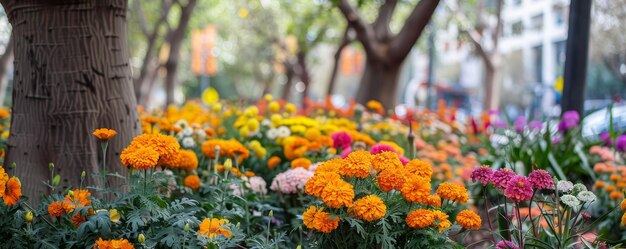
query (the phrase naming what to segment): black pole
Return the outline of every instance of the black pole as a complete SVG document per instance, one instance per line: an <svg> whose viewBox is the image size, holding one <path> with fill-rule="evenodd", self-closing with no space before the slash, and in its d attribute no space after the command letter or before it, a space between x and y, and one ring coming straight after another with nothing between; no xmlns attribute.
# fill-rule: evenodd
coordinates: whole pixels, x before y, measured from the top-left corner
<svg viewBox="0 0 626 249"><path fill-rule="evenodd" d="M561 101L561 106L562 112L573 110L583 115L584 107L584 93L585 89L587 65L590 28L591 8L592 0L571 0L570 5L569 18L568 37L566 45L566 55L564 75L564 84L563 93Z"/></svg>

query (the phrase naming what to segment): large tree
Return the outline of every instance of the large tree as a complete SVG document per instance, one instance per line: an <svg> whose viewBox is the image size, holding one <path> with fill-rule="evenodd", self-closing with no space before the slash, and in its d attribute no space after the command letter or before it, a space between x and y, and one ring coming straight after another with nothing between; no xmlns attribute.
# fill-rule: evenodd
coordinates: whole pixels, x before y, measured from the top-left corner
<svg viewBox="0 0 626 249"><path fill-rule="evenodd" d="M109 144L108 163L109 171L125 172L119 158L119 153L140 130L135 98L132 85L127 42L127 0L0 0L8 14L15 40L15 71L11 128L5 165L17 164L15 173L20 177L25 194L36 199L48 189L42 182L49 178L48 163L54 163L56 172L62 176L62 184L79 187L81 171L87 172L86 184L93 184L91 174L99 172L98 161L102 157L97 140L91 134L95 128L105 127L115 129L118 133Z"/></svg>
<svg viewBox="0 0 626 249"><path fill-rule="evenodd" d="M357 101L363 104L370 100L380 100L385 107L394 107L396 100L398 82L401 65L411 50L427 24L439 3L439 0L421 0L414 7L401 28L396 34L391 33L390 24L399 0L386 0L378 9L378 15L373 23L367 22L349 0L342 0L338 2L338 7L350 26L356 33L356 38L363 46L366 56L365 68L357 95Z"/></svg>

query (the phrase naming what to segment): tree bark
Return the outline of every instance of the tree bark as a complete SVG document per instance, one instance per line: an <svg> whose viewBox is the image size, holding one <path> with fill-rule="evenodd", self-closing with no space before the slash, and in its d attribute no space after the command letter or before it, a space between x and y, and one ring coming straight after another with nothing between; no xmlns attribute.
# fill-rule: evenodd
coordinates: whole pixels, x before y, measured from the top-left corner
<svg viewBox="0 0 626 249"><path fill-rule="evenodd" d="M483 109L487 111L492 110L496 110L499 105L499 96L500 85L496 81L497 75L497 71L495 68L487 66L485 69L485 99Z"/></svg>
<svg viewBox="0 0 626 249"><path fill-rule="evenodd" d="M0 105L4 105L4 103L6 96L6 92L9 82L7 75L8 67L12 61L14 56L14 41L13 34L12 32L5 49L5 51L0 58Z"/></svg>
<svg viewBox="0 0 626 249"><path fill-rule="evenodd" d="M62 176L61 186L79 187L81 171L85 171L87 176L83 185L93 185L95 181L91 174L100 171L99 160L102 156L99 143L92 133L96 128L107 127L115 130L119 133L110 141L107 154L108 170L125 174L126 170L120 162L119 153L140 131L136 102L132 86L127 39L127 0L66 0L62 1L34 0L1 0L2 4L8 14L15 38L15 75L13 91L13 111L6 164L16 163L17 167L14 173L21 179L23 192L37 203L41 194L49 193L49 189L42 183L50 176L48 164L54 163L56 173ZM109 180L113 185L121 184L120 178Z"/></svg>
<svg viewBox="0 0 626 249"><path fill-rule="evenodd" d="M169 43L170 47L168 58L165 64L166 74L164 82L166 94L166 103L165 108L174 102L174 93L176 82L177 72L180 55L180 50L182 46L182 41L192 13L198 0L189 0L187 4L182 8L179 23L176 29L172 30L167 38L167 42Z"/></svg>
<svg viewBox="0 0 626 249"><path fill-rule="evenodd" d="M389 108L395 106L397 88L398 86L398 81L400 70L400 64L394 65L384 64L366 57L366 59L366 64L364 74L361 80L359 89L357 95L357 102L364 104L370 100L377 100L381 102L383 106Z"/></svg>
<svg viewBox="0 0 626 249"><path fill-rule="evenodd" d="M308 96L311 81L310 79L310 75L307 67L306 58L306 54L304 51L300 50L297 55L297 61L299 69L299 77L304 84L304 89L302 93L302 96L301 103L303 107L305 104L305 100Z"/></svg>
<svg viewBox="0 0 626 249"><path fill-rule="evenodd" d="M327 91L327 95L329 96L333 94L335 86L335 84L337 76L342 53L345 47L347 47L352 41L349 34L350 32L350 26L347 26L343 36L340 44L334 54L334 60L332 69L328 85Z"/></svg>
<svg viewBox="0 0 626 249"><path fill-rule="evenodd" d="M293 67L289 62L285 62L284 65L285 65L286 75L286 82L283 88L282 96L282 100L289 101L291 90L291 88L293 84L293 78L295 73Z"/></svg>

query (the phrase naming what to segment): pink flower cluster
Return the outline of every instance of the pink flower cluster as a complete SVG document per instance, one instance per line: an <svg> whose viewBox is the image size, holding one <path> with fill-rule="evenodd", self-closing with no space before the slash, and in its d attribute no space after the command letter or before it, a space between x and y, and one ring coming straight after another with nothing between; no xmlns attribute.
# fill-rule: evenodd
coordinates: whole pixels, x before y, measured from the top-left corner
<svg viewBox="0 0 626 249"><path fill-rule="evenodd" d="M599 146L595 145L597 146L592 146L589 150L589 152L590 154L599 156L602 161L615 161L614 153L613 153L609 147L603 147Z"/></svg>
<svg viewBox="0 0 626 249"><path fill-rule="evenodd" d="M343 131L339 131L332 134L331 137L333 141L333 147L337 149L340 148L344 150L345 150L350 147L352 142L352 138L347 132Z"/></svg>
<svg viewBox="0 0 626 249"><path fill-rule="evenodd" d="M503 191L506 197L516 202L529 201L532 197L534 190L550 189L554 189L554 183L551 175L546 170L533 170L528 177L518 175L514 172L506 168L495 171L486 166L482 166L473 170L471 174L471 178L473 182L482 182L483 187L491 183L501 191Z"/></svg>
<svg viewBox="0 0 626 249"><path fill-rule="evenodd" d="M273 179L270 189L274 191L286 194L292 194L297 192L303 190L305 184L314 174L314 172L308 170L300 167L294 169L290 169L284 172L279 174Z"/></svg>

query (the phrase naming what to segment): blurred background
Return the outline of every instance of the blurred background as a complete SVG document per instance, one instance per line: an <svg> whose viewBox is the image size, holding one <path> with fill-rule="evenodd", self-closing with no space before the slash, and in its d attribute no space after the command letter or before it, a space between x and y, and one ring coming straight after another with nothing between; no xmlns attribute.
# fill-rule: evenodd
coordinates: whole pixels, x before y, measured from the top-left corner
<svg viewBox="0 0 626 249"><path fill-rule="evenodd" d="M410 26L407 20L420 0L383 1L379 0L341 1L309 0L130 0L128 18L129 43L135 93L140 104L148 108L158 108L198 98L209 89L215 89L223 99L235 98L253 101L268 93L296 103L302 103L305 97L313 101L323 101L328 97L337 106L346 105L357 97L359 87L366 72L367 50L357 28L343 11L341 4L346 1L363 22L375 24L386 17L390 35L419 32L419 28ZM444 99L448 105L459 108L460 115L477 115L487 109L498 109L509 117L524 116L539 119L560 115L564 84L564 73L570 13L570 0L446 0L439 3L431 19L400 65L396 87L389 92L398 108L434 108L437 100ZM584 99L584 113L598 112L614 101L620 103L626 94L626 4L623 0L593 0L591 11L590 36ZM0 52L5 51L0 58L0 103L11 105L12 72L11 31L6 15L3 11L0 20ZM607 115L598 115L601 122ZM365 91L379 91L375 87Z"/></svg>

